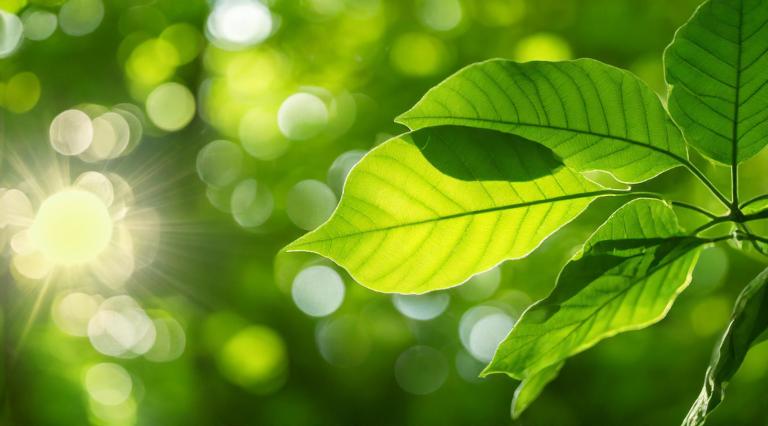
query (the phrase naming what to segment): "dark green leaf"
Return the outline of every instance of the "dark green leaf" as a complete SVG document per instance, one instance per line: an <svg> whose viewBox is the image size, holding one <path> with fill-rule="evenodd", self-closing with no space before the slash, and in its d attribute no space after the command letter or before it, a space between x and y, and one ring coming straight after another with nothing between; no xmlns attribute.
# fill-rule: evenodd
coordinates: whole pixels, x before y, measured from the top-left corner
<svg viewBox="0 0 768 426"><path fill-rule="evenodd" d="M410 110L399 117L398 121L414 129L448 124L490 129L516 134L547 146L563 159L565 164L579 171L604 170L626 183L635 183L647 180L687 160L687 150L681 134L668 116L656 94L632 74L590 59L554 63L544 62L517 63L505 60L494 60L472 65L460 71L431 90Z"/></svg>
<svg viewBox="0 0 768 426"><path fill-rule="evenodd" d="M687 140L705 155L719 162L734 165L756 155L768 142L768 32L768 2L761 0L709 0L701 6L686 25L679 30L665 55L667 81L672 87L669 98L670 113L683 130Z"/></svg>
<svg viewBox="0 0 768 426"><path fill-rule="evenodd" d="M523 380L518 386L514 394L512 404L512 417L517 420L522 413L540 394L546 385L556 378L559 372L563 366L564 362L554 364Z"/></svg>
<svg viewBox="0 0 768 426"><path fill-rule="evenodd" d="M484 373L504 373L521 380L525 380L617 333L642 328L661 320L665 315L676 297L689 283L692 269L704 240L683 235L674 213L669 205L659 200L639 199L631 202L620 209L592 235L584 247L564 268L558 279L557 286L550 295L527 310L499 348L493 360Z"/></svg>
<svg viewBox="0 0 768 426"><path fill-rule="evenodd" d="M742 363L750 348L764 339L768 326L768 268L746 286L738 298L728 326L715 351L706 374L703 388L698 398L692 407L683 424L687 426L696 426L703 425L707 416L723 401L725 388Z"/></svg>

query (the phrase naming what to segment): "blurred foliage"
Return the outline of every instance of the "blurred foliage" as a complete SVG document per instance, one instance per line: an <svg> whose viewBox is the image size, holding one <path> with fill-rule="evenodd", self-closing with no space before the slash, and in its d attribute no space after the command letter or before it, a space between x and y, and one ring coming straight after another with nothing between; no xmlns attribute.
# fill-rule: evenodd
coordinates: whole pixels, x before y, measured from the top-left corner
<svg viewBox="0 0 768 426"><path fill-rule="evenodd" d="M600 208L617 200L601 200L529 258L512 262L462 287L444 292L450 300L402 301L366 290L335 268L343 282L341 307L323 305L323 295L299 293L293 279L309 266L332 266L312 256L277 254L284 245L323 220L338 200L343 175L367 148L404 129L392 122L429 88L465 64L497 56L520 60L590 57L630 69L660 93L664 91L661 54L676 28L689 17L699 0L668 1L602 0L333 0L267 0L268 25L251 10L225 14L226 0L211 4L202 0L0 0L0 88L2 161L0 187L17 187L29 174L40 180L65 161L48 146L51 121L61 112L76 107L94 117L120 105L142 124L143 140L126 156L103 162L68 161L72 177L85 170L111 171L124 177L134 189L137 204L156 208L161 218L159 251L154 262L117 288L86 282L53 283L50 287L20 279L7 256L2 263L2 423L12 425L236 425L464 425L513 424L509 413L514 384L502 377L475 378L482 367L484 341L472 344L473 317L494 318L491 340L530 303L549 293L559 267L605 216ZM659 327L621 335L573 359L517 424L534 425L629 424L672 424L682 418L698 391L713 346L738 291L762 268L758 261L725 248L707 249L688 289ZM103 298L129 294L153 319L171 317L181 325L186 344L180 357L159 364L149 356L110 356L86 337L70 336L55 319L57 301L74 290ZM729 398L710 420L712 425L746 425L768 423L762 397L768 389L768 345L754 349L729 389ZM705 199L705 189L681 184L691 179L677 170L647 185L684 200ZM766 190L764 154L744 168L745 196ZM697 160L726 187L729 172ZM17 47L10 45L19 21L27 32ZM313 281L338 289L333 276ZM204 149L218 139L232 142Z"/></svg>

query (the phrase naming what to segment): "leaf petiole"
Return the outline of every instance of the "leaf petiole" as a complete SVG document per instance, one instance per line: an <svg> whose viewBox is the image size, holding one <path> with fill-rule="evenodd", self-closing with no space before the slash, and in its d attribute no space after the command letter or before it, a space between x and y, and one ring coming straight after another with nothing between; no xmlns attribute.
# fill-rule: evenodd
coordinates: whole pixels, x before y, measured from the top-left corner
<svg viewBox="0 0 768 426"><path fill-rule="evenodd" d="M756 235L752 233L749 227L746 223L742 223L738 225L743 231L746 235L752 237L751 242L755 250L759 253L765 256L768 256L768 254L757 242L765 242L765 239Z"/></svg>
<svg viewBox="0 0 768 426"><path fill-rule="evenodd" d="M768 243L768 238L761 237L750 233L740 235L739 240L742 241L748 241L755 242ZM734 238L734 234L725 235L706 239L705 241L709 243L715 243L725 241Z"/></svg>
<svg viewBox="0 0 768 426"><path fill-rule="evenodd" d="M688 209L699 213L711 219L717 219L718 217L717 215L697 206L690 204L682 202L676 201L671 201L671 205L675 206Z"/></svg>
<svg viewBox="0 0 768 426"><path fill-rule="evenodd" d="M708 239L708 242L715 243L733 238L736 238L741 241L750 241L758 253L768 256L768 253L760 247L757 243L761 243L768 244L768 238L763 237L753 234L749 228L745 223L731 220L730 216L723 216L725 217L720 217L704 225L692 233L693 236L704 230L716 224L732 221L738 224L738 228L742 231L737 234L732 234Z"/></svg>
<svg viewBox="0 0 768 426"><path fill-rule="evenodd" d="M696 235L719 224L734 221L730 215L728 216L723 216L715 218L709 222L702 225L695 229L692 233L692 235Z"/></svg>
<svg viewBox="0 0 768 426"><path fill-rule="evenodd" d="M714 220L719 218L719 216L707 210L689 203L678 201L671 201L666 198L660 194L652 192L626 192L625 195L635 195L633 196L652 198L660 200L669 202L673 206L679 207L693 211Z"/></svg>
<svg viewBox="0 0 768 426"><path fill-rule="evenodd" d="M766 219L768 218L768 209L765 209L751 214L745 215L743 215L741 222L748 222L757 220Z"/></svg>
<svg viewBox="0 0 768 426"><path fill-rule="evenodd" d="M714 184L708 177L691 162L686 159L682 158L678 160L701 182L708 188L713 195L715 195L722 204L730 209L733 209L733 205Z"/></svg>
<svg viewBox="0 0 768 426"><path fill-rule="evenodd" d="M738 208L743 209L755 203L768 199L768 194L765 194L761 195L746 201L742 203Z"/></svg>
<svg viewBox="0 0 768 426"><path fill-rule="evenodd" d="M748 222L765 219L768 219L768 208L751 214L745 215L739 209L725 216L714 217L711 221L702 225L693 232L694 235L698 234L716 225L729 222L739 224L744 224Z"/></svg>

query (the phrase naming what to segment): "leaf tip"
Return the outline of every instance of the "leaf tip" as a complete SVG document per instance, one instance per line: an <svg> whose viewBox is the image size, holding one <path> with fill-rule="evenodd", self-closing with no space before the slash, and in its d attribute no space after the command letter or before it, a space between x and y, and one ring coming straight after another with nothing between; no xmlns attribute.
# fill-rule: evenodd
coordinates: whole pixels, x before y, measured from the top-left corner
<svg viewBox="0 0 768 426"><path fill-rule="evenodd" d="M525 409L523 407L522 409L517 407L517 402L513 399L511 411L511 416L513 420L518 420L521 416Z"/></svg>
<svg viewBox="0 0 768 426"><path fill-rule="evenodd" d="M412 108L395 117L394 121L395 123L403 125L411 129L411 128L408 123L410 122L409 116L413 108Z"/></svg>
<svg viewBox="0 0 768 426"><path fill-rule="evenodd" d="M483 378L485 378L490 375L495 374L501 373L495 366L493 359L479 374L478 377Z"/></svg>
<svg viewBox="0 0 768 426"><path fill-rule="evenodd" d="M315 252L311 248L312 239L313 231L303 235L290 243L284 247L281 251L286 253L307 252Z"/></svg>

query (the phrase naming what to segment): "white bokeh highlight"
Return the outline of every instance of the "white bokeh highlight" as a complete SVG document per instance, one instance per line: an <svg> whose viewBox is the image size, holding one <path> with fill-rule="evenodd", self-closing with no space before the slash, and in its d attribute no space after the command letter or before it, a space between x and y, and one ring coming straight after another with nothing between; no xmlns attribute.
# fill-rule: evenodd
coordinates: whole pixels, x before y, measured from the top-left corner
<svg viewBox="0 0 768 426"><path fill-rule="evenodd" d="M433 293L421 295L401 295L399 294L393 295L393 304L400 313L412 319L423 321L434 319L443 313L448 307L450 300L450 296L446 293Z"/></svg>
<svg viewBox="0 0 768 426"><path fill-rule="evenodd" d="M86 151L93 141L94 135L94 129L93 124L90 118L85 112L75 109L71 109L63 112L56 116L51 123L49 132L51 147L61 155L69 156L78 155Z"/></svg>
<svg viewBox="0 0 768 426"><path fill-rule="evenodd" d="M272 15L268 7L256 0L217 0L214 4L206 23L206 31L208 36L215 45L221 48L229 50L238 50L259 44L268 38L272 33L273 25Z"/></svg>
<svg viewBox="0 0 768 426"><path fill-rule="evenodd" d="M313 317L322 317L330 315L340 307L344 299L345 291L344 282L338 273L330 267L318 265L309 267L299 272L294 279L291 291L294 302L301 311Z"/></svg>

